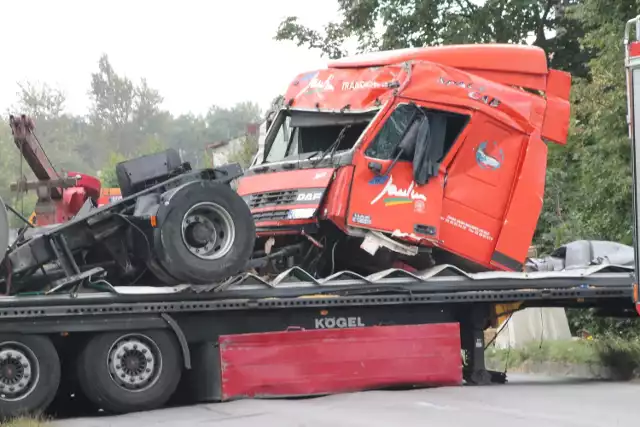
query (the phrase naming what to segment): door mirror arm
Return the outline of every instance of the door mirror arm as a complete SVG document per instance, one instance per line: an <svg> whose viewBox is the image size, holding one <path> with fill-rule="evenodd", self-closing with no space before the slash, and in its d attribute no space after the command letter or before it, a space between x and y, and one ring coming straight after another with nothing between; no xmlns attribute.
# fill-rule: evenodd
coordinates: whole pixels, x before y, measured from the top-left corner
<svg viewBox="0 0 640 427"><path fill-rule="evenodd" d="M414 151L417 143L418 132L422 124L426 117L419 107L414 103L410 103L415 109L409 121L407 126L403 132L400 141L394 151L398 150L392 162L382 175L382 164L377 162L369 162L368 167L376 176L389 176L393 168L401 156L406 152Z"/></svg>
<svg viewBox="0 0 640 427"><path fill-rule="evenodd" d="M400 157L404 152L404 148L400 148L397 155L395 157L392 162L389 166L385 172L383 176L389 176L390 173L393 168L398 161Z"/></svg>

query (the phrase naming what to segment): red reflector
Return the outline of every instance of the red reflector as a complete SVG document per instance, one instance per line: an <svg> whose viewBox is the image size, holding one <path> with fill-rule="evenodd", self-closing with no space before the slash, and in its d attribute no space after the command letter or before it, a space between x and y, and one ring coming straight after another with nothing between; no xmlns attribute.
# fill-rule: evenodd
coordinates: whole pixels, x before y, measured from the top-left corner
<svg viewBox="0 0 640 427"><path fill-rule="evenodd" d="M636 57L640 56L640 42L636 41L634 42L632 42L629 46L629 56L632 57Z"/></svg>

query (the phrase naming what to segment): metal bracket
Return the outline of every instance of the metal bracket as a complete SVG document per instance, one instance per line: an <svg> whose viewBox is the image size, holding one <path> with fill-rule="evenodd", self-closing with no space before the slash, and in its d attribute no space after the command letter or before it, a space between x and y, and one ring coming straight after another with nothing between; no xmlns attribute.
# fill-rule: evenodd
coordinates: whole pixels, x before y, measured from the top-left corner
<svg viewBox="0 0 640 427"><path fill-rule="evenodd" d="M187 370L191 370L191 356L189 347L184 333L178 324L169 314L165 313L161 313L160 315L166 322L174 332L180 344L182 352L183 357L184 365Z"/></svg>
<svg viewBox="0 0 640 427"><path fill-rule="evenodd" d="M418 252L418 247L398 242L377 231L370 231L366 236L361 246L361 248L369 253L373 256L381 246L385 247L390 250L404 255L415 256Z"/></svg>

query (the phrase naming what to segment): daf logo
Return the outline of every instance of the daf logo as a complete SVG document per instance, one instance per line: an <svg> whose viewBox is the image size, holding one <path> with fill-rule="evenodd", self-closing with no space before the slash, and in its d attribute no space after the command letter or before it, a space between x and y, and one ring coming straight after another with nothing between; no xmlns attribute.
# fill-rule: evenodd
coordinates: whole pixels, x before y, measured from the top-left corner
<svg viewBox="0 0 640 427"><path fill-rule="evenodd" d="M304 193L298 193L296 201L300 202L301 201L309 202L310 201L316 201L321 199L322 193L320 192L308 192Z"/></svg>
<svg viewBox="0 0 640 427"><path fill-rule="evenodd" d="M321 318L315 318L315 329L324 329L345 328L364 327L366 326L362 321L360 317L323 317Z"/></svg>

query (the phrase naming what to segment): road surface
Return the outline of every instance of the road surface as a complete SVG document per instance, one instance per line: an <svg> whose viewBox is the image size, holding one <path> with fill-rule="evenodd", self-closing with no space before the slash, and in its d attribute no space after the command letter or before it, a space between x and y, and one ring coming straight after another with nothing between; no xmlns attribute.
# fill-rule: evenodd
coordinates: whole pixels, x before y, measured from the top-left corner
<svg viewBox="0 0 640 427"><path fill-rule="evenodd" d="M520 427L544 427L567 426L611 427L635 425L640 416L640 383L599 382L586 380L558 379L518 375L510 375L510 384L485 387L456 387L395 391L373 391L295 400L248 400L175 408L124 415L60 420L53 423L54 427L164 427L177 426L196 427L213 425L220 427L258 426L263 427L414 427L497 426Z"/></svg>

